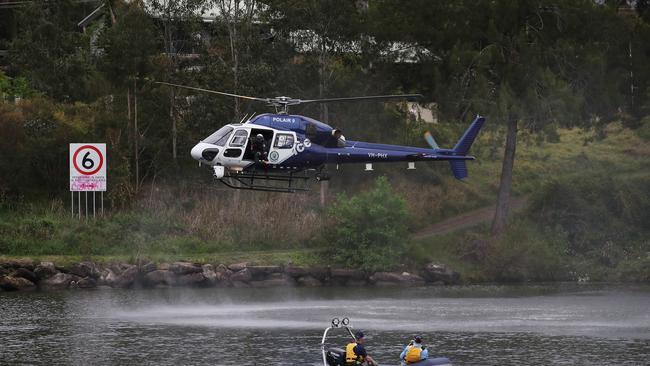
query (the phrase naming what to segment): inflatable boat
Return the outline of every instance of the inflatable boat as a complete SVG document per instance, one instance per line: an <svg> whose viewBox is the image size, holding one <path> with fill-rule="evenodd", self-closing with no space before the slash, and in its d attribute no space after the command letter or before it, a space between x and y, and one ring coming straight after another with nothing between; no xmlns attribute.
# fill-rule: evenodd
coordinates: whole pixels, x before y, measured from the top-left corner
<svg viewBox="0 0 650 366"><path fill-rule="evenodd" d="M327 334L332 329L342 329L346 331L352 339L357 340L353 332L348 318L344 318L341 320L335 317L332 321L331 326L325 329L322 339L321 348L324 366L346 366L345 357L345 351L344 349L332 347L328 348L326 345ZM418 362L409 364L403 363L399 366L453 366L450 360L446 358L432 358L424 360Z"/></svg>

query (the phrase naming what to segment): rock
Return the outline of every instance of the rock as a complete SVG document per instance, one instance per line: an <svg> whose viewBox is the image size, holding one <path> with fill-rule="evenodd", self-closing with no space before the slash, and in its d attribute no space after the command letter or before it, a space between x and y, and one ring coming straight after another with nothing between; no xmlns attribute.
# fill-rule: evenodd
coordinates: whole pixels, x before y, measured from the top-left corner
<svg viewBox="0 0 650 366"><path fill-rule="evenodd" d="M383 286L393 284L405 285L410 286L423 285L425 281L423 278L417 275L413 275L406 272L401 273L391 272L377 272L370 277L370 281L374 283L379 286Z"/></svg>
<svg viewBox="0 0 650 366"><path fill-rule="evenodd" d="M359 270L351 269L331 269L330 274L332 278L339 278L345 280L345 281L350 280L365 280L367 276L365 272Z"/></svg>
<svg viewBox="0 0 650 366"><path fill-rule="evenodd" d="M167 270L155 270L145 274L144 278L144 282L146 286L153 287L161 285L172 286L175 282L175 275L171 271Z"/></svg>
<svg viewBox="0 0 650 366"><path fill-rule="evenodd" d="M58 273L58 271L55 266L52 262L42 262L38 265L37 265L34 271L35 275L41 280L49 278L53 276Z"/></svg>
<svg viewBox="0 0 650 366"><path fill-rule="evenodd" d="M86 277L76 282L76 287L81 288L93 288L97 287L97 280L91 277Z"/></svg>
<svg viewBox="0 0 650 366"><path fill-rule="evenodd" d="M82 279L75 275L64 273L58 273L53 276L40 282L39 285L42 289L49 290L67 289L73 281L76 283Z"/></svg>
<svg viewBox="0 0 650 366"><path fill-rule="evenodd" d="M245 268L247 268L251 275L254 279L262 279L266 278L272 274L282 273L282 268L279 266L249 266Z"/></svg>
<svg viewBox="0 0 650 366"><path fill-rule="evenodd" d="M309 276L309 274L308 268L304 267L290 266L288 266L284 268L284 273L295 278L306 276ZM311 276L310 276L310 277L315 278Z"/></svg>
<svg viewBox="0 0 650 366"><path fill-rule="evenodd" d="M146 262L148 263L143 264L140 266L139 267L140 272L143 274L149 273L154 271L157 269L155 264L152 262Z"/></svg>
<svg viewBox="0 0 650 366"><path fill-rule="evenodd" d="M0 276L6 275L9 274L9 270L4 268L3 266L0 266Z"/></svg>
<svg viewBox="0 0 650 366"><path fill-rule="evenodd" d="M95 279L99 278L102 275L96 264L91 262L81 262L71 266L68 270L68 273L76 275L83 278L88 277Z"/></svg>
<svg viewBox="0 0 650 366"><path fill-rule="evenodd" d="M118 278L117 274L111 269L107 268L103 270L98 282L99 287L100 286L110 286L112 287L116 282Z"/></svg>
<svg viewBox="0 0 650 366"><path fill-rule="evenodd" d="M35 273L25 268L19 268L13 273L12 277L18 277L26 279L33 283L37 283L39 280Z"/></svg>
<svg viewBox="0 0 650 366"><path fill-rule="evenodd" d="M274 274L269 278L264 280L250 281L249 283L251 287L261 288L270 287L282 287L291 286L295 285L293 279L289 276L279 273L278 274Z"/></svg>
<svg viewBox="0 0 650 366"><path fill-rule="evenodd" d="M4 267L6 269L12 269L25 268L31 271L33 271L35 267L33 261L30 259L10 259L0 262L0 266Z"/></svg>
<svg viewBox="0 0 650 366"><path fill-rule="evenodd" d="M233 272L226 267L225 265L221 264L215 269L219 281L225 281L229 279Z"/></svg>
<svg viewBox="0 0 650 366"><path fill-rule="evenodd" d="M309 275L319 280L324 282L329 281L330 277L331 279L330 272L330 268L328 267L312 267L307 269L307 275Z"/></svg>
<svg viewBox="0 0 650 366"><path fill-rule="evenodd" d="M430 283L441 281L447 284L456 284L460 282L460 273L457 272L449 268L444 264L430 263L424 269L422 273L425 280Z"/></svg>
<svg viewBox="0 0 650 366"><path fill-rule="evenodd" d="M243 269L233 273L230 277L230 281L235 282L247 282L251 280L252 276L250 272L247 268Z"/></svg>
<svg viewBox="0 0 650 366"><path fill-rule="evenodd" d="M133 286L137 278L139 272L137 266L130 266L121 273L117 275L115 280L112 285L114 287L123 288L127 288Z"/></svg>
<svg viewBox="0 0 650 366"><path fill-rule="evenodd" d="M305 287L320 287L323 285L321 281L311 276L302 276L297 279L298 286L299 285Z"/></svg>
<svg viewBox="0 0 650 366"><path fill-rule="evenodd" d="M196 273L190 273L182 275L177 275L174 281L174 286L198 286L202 284L205 280L205 279L202 273L194 272Z"/></svg>
<svg viewBox="0 0 650 366"><path fill-rule="evenodd" d="M248 266L248 263L246 262L240 262L242 263L237 263L229 265L228 268L229 269L234 272L236 272L240 271L244 269Z"/></svg>
<svg viewBox="0 0 650 366"><path fill-rule="evenodd" d="M202 268L198 265L192 264L194 263L184 262L175 262L170 265L169 270L178 275L184 275L194 273L198 273L202 272Z"/></svg>
<svg viewBox="0 0 650 366"><path fill-rule="evenodd" d="M213 286L218 282L222 280L221 276L217 274L211 264L206 264L202 266L202 274L205 280L205 284L209 286Z"/></svg>
<svg viewBox="0 0 650 366"><path fill-rule="evenodd" d="M158 268L156 269L161 270L169 270L170 268L170 264L168 263L162 263L156 267Z"/></svg>
<svg viewBox="0 0 650 366"><path fill-rule="evenodd" d="M14 291L31 290L36 288L35 284L27 279L20 277L6 276L2 276L0 279L0 288L6 291Z"/></svg>

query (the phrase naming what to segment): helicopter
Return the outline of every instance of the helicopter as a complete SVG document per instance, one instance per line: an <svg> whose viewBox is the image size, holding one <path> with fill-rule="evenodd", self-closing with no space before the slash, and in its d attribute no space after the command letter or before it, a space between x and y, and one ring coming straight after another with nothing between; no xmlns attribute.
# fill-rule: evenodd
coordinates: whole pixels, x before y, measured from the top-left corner
<svg viewBox="0 0 650 366"><path fill-rule="evenodd" d="M318 181L330 179L326 168L327 164L365 163L365 170L372 170L373 163L408 162L408 169L415 169L415 161L448 161L455 178L462 180L468 176L466 161L476 159L468 153L486 118L478 115L452 149L440 148L431 134L426 131L424 138L431 148L425 148L384 144L347 140L340 129L306 116L289 114L289 106L311 103L325 103L367 100L410 99L421 98L421 94L404 94L314 99L296 99L289 97L260 98L165 82L155 82L167 86L261 102L276 108L275 112L246 116L238 123L227 124L199 142L192 148L190 153L193 159L212 168L214 178L228 187L236 189L292 193L307 190L307 182L314 178Z"/></svg>

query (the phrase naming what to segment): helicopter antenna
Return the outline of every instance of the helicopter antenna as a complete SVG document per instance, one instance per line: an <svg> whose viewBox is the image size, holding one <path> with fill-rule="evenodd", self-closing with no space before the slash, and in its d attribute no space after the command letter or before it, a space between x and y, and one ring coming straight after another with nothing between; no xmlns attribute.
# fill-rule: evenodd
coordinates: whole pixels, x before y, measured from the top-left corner
<svg viewBox="0 0 650 366"><path fill-rule="evenodd" d="M201 88L164 82L156 82L154 83L197 91L238 98L256 101L259 101L267 103L267 105L275 107L276 113L281 114L288 114L288 106L310 103L319 103L342 102L352 101L375 100L400 99L419 99L424 97L420 94L400 94L386 95L368 96L348 97L313 99L305 99L305 100L282 96L271 98L264 98L247 96Z"/></svg>
<svg viewBox="0 0 650 366"><path fill-rule="evenodd" d="M241 125L248 116L248 112L247 115L246 113L242 119L241 119L239 123L240 123Z"/></svg>

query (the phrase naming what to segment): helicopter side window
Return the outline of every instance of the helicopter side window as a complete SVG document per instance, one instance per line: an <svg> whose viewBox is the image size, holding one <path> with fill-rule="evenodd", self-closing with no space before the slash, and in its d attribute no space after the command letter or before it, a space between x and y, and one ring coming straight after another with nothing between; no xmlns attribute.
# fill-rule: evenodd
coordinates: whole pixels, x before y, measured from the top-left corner
<svg viewBox="0 0 650 366"><path fill-rule="evenodd" d="M247 141L248 133L246 130L237 130L234 134L234 135L230 144L231 147L243 147Z"/></svg>
<svg viewBox="0 0 650 366"><path fill-rule="evenodd" d="M234 128L228 126L224 126L215 132L204 140L202 141L204 142L220 146L224 146L226 142L230 136Z"/></svg>
<svg viewBox="0 0 650 366"><path fill-rule="evenodd" d="M275 139L274 146L275 148L284 149L289 149L293 147L294 143L294 136L290 134L277 134Z"/></svg>

